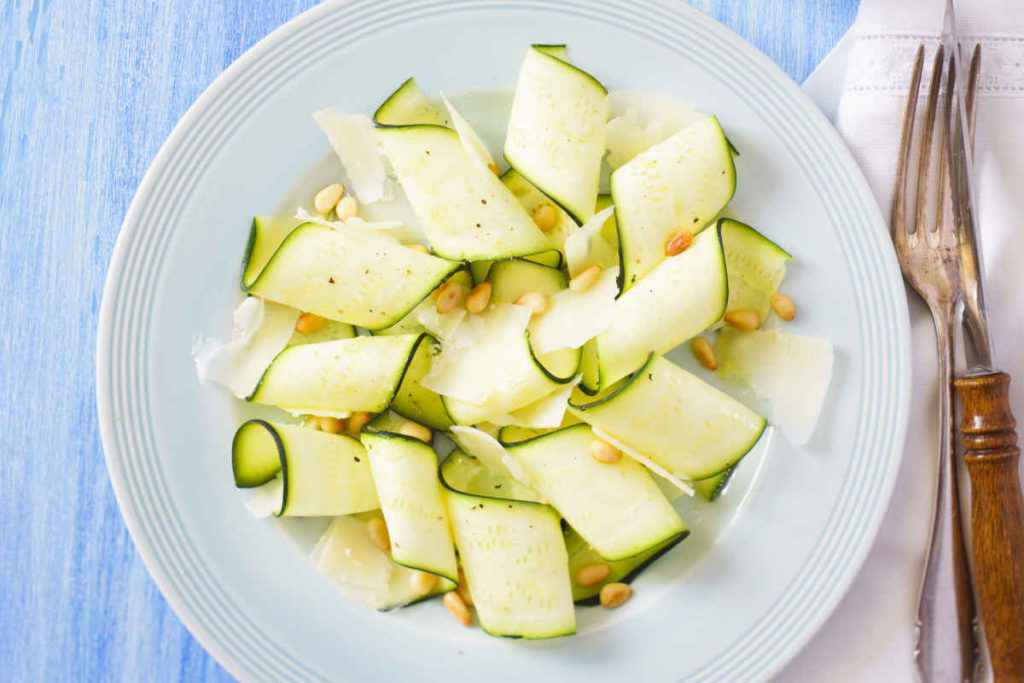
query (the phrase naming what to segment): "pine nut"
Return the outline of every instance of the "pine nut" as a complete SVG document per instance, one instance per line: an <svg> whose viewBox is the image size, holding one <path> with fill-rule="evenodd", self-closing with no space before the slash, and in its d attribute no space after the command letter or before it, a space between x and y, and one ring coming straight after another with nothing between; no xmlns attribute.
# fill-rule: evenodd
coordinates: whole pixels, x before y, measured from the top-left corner
<svg viewBox="0 0 1024 683"><path fill-rule="evenodd" d="M666 243L665 250L666 256L671 257L683 252L693 243L693 234L686 230L681 230L671 235Z"/></svg>
<svg viewBox="0 0 1024 683"><path fill-rule="evenodd" d="M496 175L500 175L500 170L498 166L495 162L494 162L493 161L488 164L488 168Z"/></svg>
<svg viewBox="0 0 1024 683"><path fill-rule="evenodd" d="M335 208L344 193L344 186L340 184L336 183L327 186L320 190L314 197L314 207L317 212L325 215Z"/></svg>
<svg viewBox="0 0 1024 683"><path fill-rule="evenodd" d="M461 283L453 280L450 280L440 287L436 305L436 311L440 314L445 314L453 311L462 306L467 294L467 287Z"/></svg>
<svg viewBox="0 0 1024 683"><path fill-rule="evenodd" d="M478 314L484 311L489 304L492 292L492 286L490 282L482 282L474 287L469 294L465 303L466 309L471 313Z"/></svg>
<svg viewBox="0 0 1024 683"><path fill-rule="evenodd" d="M357 437L368 422L372 419L372 415L370 413L362 411L355 411L348 419L347 431L350 436Z"/></svg>
<svg viewBox="0 0 1024 683"><path fill-rule="evenodd" d="M429 254L430 252L429 248L423 244L415 243L406 246L413 250L425 254Z"/></svg>
<svg viewBox="0 0 1024 683"><path fill-rule="evenodd" d="M386 523L382 517L374 517L367 523L367 533L372 543L382 551L387 552L390 548L390 540L387 528Z"/></svg>
<svg viewBox="0 0 1024 683"><path fill-rule="evenodd" d="M410 578L410 586L414 592L420 595L425 595L431 592L437 584L437 576L428 572L416 571Z"/></svg>
<svg viewBox="0 0 1024 683"><path fill-rule="evenodd" d="M356 216L358 212L359 206L357 200L351 196L345 196L340 200L335 208L335 212L339 220L345 221Z"/></svg>
<svg viewBox="0 0 1024 683"><path fill-rule="evenodd" d="M602 587L599 596L601 606L609 609L619 607L632 597L633 590L627 584L621 583L609 583Z"/></svg>
<svg viewBox="0 0 1024 683"><path fill-rule="evenodd" d="M474 605L468 583L463 570L460 567L458 576L459 582L456 591L461 599L466 605L470 607Z"/></svg>
<svg viewBox="0 0 1024 683"><path fill-rule="evenodd" d="M406 421L399 427L399 433L422 441L429 444L432 440L432 431L426 426L410 421Z"/></svg>
<svg viewBox="0 0 1024 683"><path fill-rule="evenodd" d="M691 349L694 355L701 365L707 369L712 371L716 370L718 366L716 357L710 344L706 338L702 337L696 337L690 342Z"/></svg>
<svg viewBox="0 0 1024 683"><path fill-rule="evenodd" d="M303 425L308 428L319 431L321 429L320 424L320 418L317 416L306 416L303 421Z"/></svg>
<svg viewBox="0 0 1024 683"><path fill-rule="evenodd" d="M793 320L796 315L796 310L795 305L791 298L780 292L774 292L771 297L771 306L773 310L782 320L789 321Z"/></svg>
<svg viewBox="0 0 1024 683"><path fill-rule="evenodd" d="M324 416L319 418L319 429L322 431L334 434L341 434L345 429L345 421L335 417Z"/></svg>
<svg viewBox="0 0 1024 683"><path fill-rule="evenodd" d="M752 331L758 328L761 322L757 312L750 310L742 309L733 311L727 312L724 317L725 322L737 329L744 331Z"/></svg>
<svg viewBox="0 0 1024 683"><path fill-rule="evenodd" d="M548 300L546 296L538 292L527 292L516 299L515 304L527 307L532 311L532 315L541 315L547 310L548 304Z"/></svg>
<svg viewBox="0 0 1024 683"><path fill-rule="evenodd" d="M472 616L468 607L458 593L454 591L450 591L444 595L443 602L448 611L464 626L470 626L472 622Z"/></svg>
<svg viewBox="0 0 1024 683"><path fill-rule="evenodd" d="M585 566L579 569L576 575L575 580L577 584L583 587L593 587L601 583L607 579L612 571L609 564L599 563Z"/></svg>
<svg viewBox="0 0 1024 683"><path fill-rule="evenodd" d="M617 448L606 442L599 439L594 439L590 445L590 452L593 458L599 462L609 464L617 463L621 458L621 453Z"/></svg>
<svg viewBox="0 0 1024 683"><path fill-rule="evenodd" d="M541 231L548 232L556 226L558 219L558 215L557 211L553 205L548 203L544 203L535 208L532 215L534 222Z"/></svg>
<svg viewBox="0 0 1024 683"><path fill-rule="evenodd" d="M600 266L596 265L592 265L576 275L569 283L569 288L575 292L582 292L587 290L594 285L601 275L602 270Z"/></svg>
<svg viewBox="0 0 1024 683"><path fill-rule="evenodd" d="M324 327L327 322L325 318L313 313L302 313L298 318L295 324L295 330L303 334L309 334L318 331Z"/></svg>

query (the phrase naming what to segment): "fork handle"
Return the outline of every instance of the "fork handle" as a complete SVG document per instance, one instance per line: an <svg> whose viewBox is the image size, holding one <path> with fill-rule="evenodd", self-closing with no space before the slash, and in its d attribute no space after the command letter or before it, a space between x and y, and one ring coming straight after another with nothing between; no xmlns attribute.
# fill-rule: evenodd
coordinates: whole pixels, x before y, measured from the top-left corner
<svg viewBox="0 0 1024 683"><path fill-rule="evenodd" d="M972 489L972 551L975 585L995 683L1024 683L1024 500L1021 493L1016 427L1008 395L1010 377L1004 372L993 373L960 378L954 382L963 407L960 434Z"/></svg>

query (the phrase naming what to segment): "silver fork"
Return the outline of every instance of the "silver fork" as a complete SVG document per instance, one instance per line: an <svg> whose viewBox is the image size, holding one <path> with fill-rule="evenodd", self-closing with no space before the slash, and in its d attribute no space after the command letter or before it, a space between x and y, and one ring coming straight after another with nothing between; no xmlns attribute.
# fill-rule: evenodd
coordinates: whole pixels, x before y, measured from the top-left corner
<svg viewBox="0 0 1024 683"><path fill-rule="evenodd" d="M904 116L891 216L892 237L904 277L930 309L937 335L940 434L937 491L929 546L918 606L915 659L923 681L970 681L975 666L976 650L973 625L975 609L961 523L959 496L952 435L952 374L957 306L961 300L958 239L950 208L948 141L954 82L953 64L949 64L946 88L942 96L942 109L937 115L941 83L946 70L944 50L940 45L934 59L923 121L918 137L917 176L913 225L908 225L906 207L917 105L924 62L924 45L917 52ZM932 152L936 136L938 159L933 161Z"/></svg>

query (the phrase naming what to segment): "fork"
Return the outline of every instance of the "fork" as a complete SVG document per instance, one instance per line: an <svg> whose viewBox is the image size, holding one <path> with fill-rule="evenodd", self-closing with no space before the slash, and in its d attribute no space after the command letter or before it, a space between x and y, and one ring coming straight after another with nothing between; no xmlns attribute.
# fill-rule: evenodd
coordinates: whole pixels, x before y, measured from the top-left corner
<svg viewBox="0 0 1024 683"><path fill-rule="evenodd" d="M891 215L892 237L904 278L929 308L937 336L939 405L939 455L936 500L933 513L931 534L917 611L915 660L923 681L971 681L977 655L974 631L975 610L961 520L957 472L954 459L951 382L955 340L956 310L962 298L959 269L960 257L956 227L950 208L948 141L955 73L951 59L940 114L936 113L946 61L943 46L939 46L934 58L923 120L917 143L917 174L913 224L908 224L906 215L916 114L924 62L924 45L918 47L903 122ZM932 158L933 139L938 136L937 163Z"/></svg>

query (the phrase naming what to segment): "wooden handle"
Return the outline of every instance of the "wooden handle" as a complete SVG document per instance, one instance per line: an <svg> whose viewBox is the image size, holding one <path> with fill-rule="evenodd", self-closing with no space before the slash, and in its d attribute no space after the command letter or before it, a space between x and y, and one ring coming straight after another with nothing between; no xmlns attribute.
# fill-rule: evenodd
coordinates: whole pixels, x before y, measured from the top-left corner
<svg viewBox="0 0 1024 683"><path fill-rule="evenodd" d="M972 551L975 585L995 683L1024 683L1024 509L1019 478L1016 424L1009 402L1008 392L1010 377L1004 373L997 373L957 379L954 383L962 404L961 438L972 487Z"/></svg>

